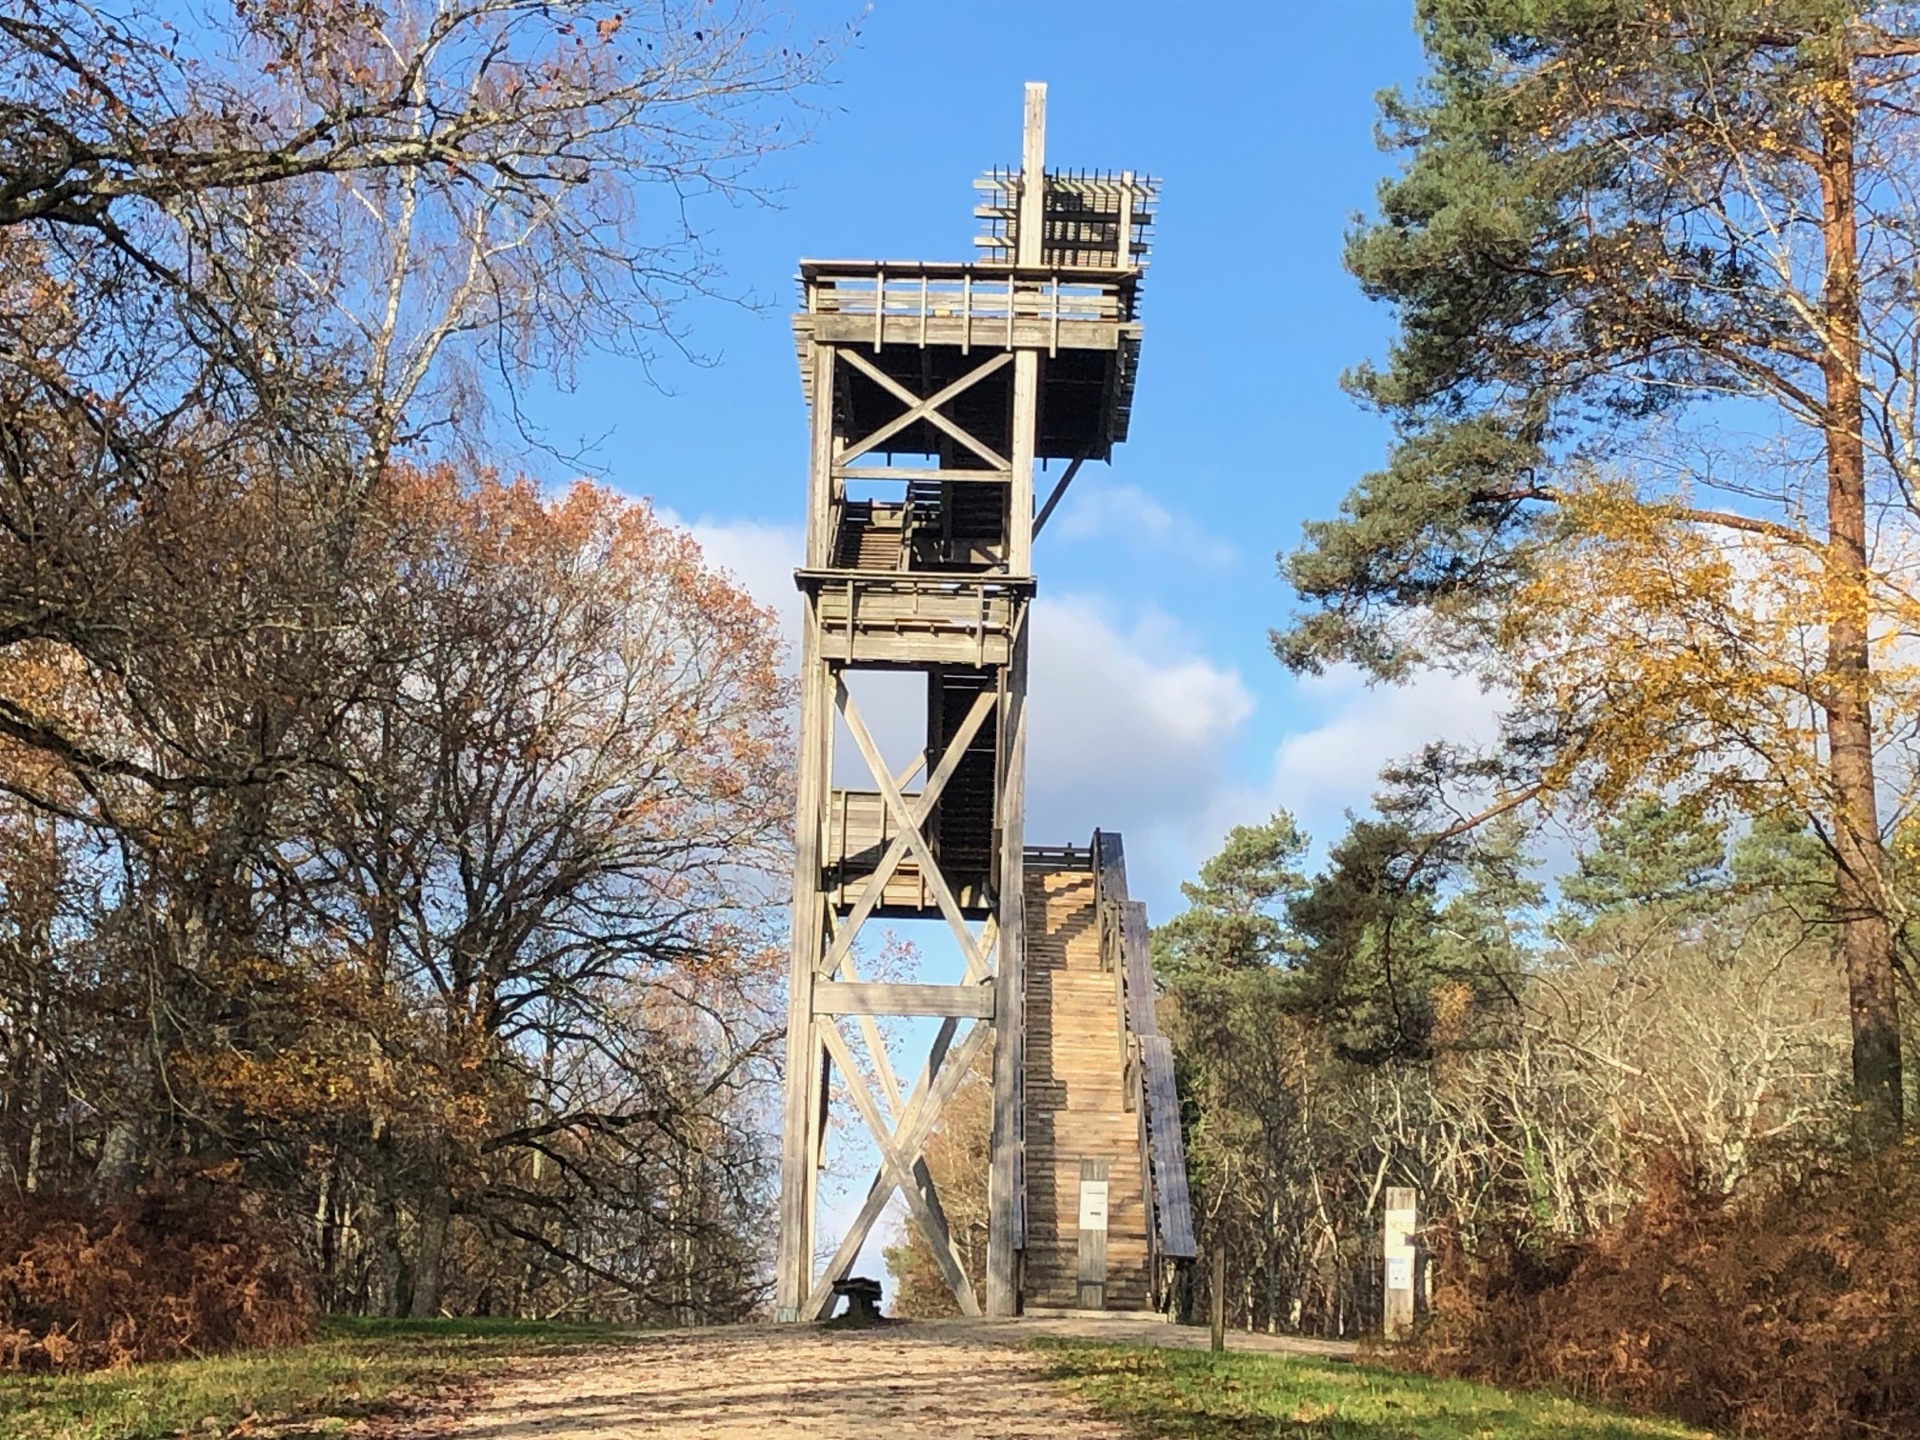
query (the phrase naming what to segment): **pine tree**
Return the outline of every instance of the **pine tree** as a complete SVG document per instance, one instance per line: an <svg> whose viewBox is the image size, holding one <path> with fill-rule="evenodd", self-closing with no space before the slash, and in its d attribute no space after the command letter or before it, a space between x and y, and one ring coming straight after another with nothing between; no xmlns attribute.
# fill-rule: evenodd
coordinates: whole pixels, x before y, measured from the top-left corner
<svg viewBox="0 0 1920 1440"><path fill-rule="evenodd" d="M1419 93L1384 96L1385 138L1408 162L1380 191L1378 217L1351 235L1346 260L1367 294L1394 306L1399 330L1385 362L1350 374L1352 392L1394 420L1398 437L1386 469L1367 477L1286 564L1309 609L1275 644L1301 670L1347 661L1389 678L1436 661L1508 680L1523 699L1512 734L1544 795L1590 783L1603 800L1693 782L1757 811L1797 806L1826 844L1853 1028L1853 1074L1866 1135L1883 1138L1901 1124L1901 1056L1875 745L1875 705L1894 706L1868 638L1880 618L1912 609L1905 585L1877 566L1868 518L1882 502L1904 517L1917 464L1913 375L1902 354L1920 333L1911 281L1920 253L1909 173L1920 28L1909 7L1816 0L1420 0L1416 12L1431 71ZM1810 465L1669 478L1619 474L1624 446L1696 404L1729 400L1803 442Z"/></svg>
<svg viewBox="0 0 1920 1440"><path fill-rule="evenodd" d="M1615 913L1653 908L1677 921L1712 913L1724 903L1728 882L1726 828L1692 809L1644 798L1630 806L1601 828L1593 846L1578 856L1575 871L1561 879L1559 890L1571 914L1564 918L1577 926Z"/></svg>
<svg viewBox="0 0 1920 1440"><path fill-rule="evenodd" d="M1280 810L1263 825L1234 827L1219 853L1203 864L1196 882L1183 882L1181 890L1190 907L1154 931L1155 965L1162 975L1205 975L1278 964L1290 948L1283 921L1285 905L1303 891L1306 879L1298 868L1309 842L1288 813Z"/></svg>

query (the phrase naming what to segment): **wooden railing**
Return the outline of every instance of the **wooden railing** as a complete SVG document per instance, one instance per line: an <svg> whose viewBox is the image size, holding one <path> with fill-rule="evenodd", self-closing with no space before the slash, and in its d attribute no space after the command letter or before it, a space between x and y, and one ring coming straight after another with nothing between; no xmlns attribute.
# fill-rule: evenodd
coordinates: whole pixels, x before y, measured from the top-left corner
<svg viewBox="0 0 1920 1440"><path fill-rule="evenodd" d="M804 308L808 314L872 317L876 344L894 322L924 326L937 321L963 321L971 334L1002 324L1009 346L1018 322L1041 321L1056 327L1075 322L1126 322L1135 318L1136 277L1096 271L1017 270L1010 266L897 262L805 262L801 275Z"/></svg>
<svg viewBox="0 0 1920 1440"><path fill-rule="evenodd" d="M1122 1062L1127 1068L1126 1087L1130 1106L1141 1101L1148 1211L1156 1218L1155 1241L1158 1255L1171 1260L1188 1260L1197 1254L1171 1045L1158 1031L1145 905L1127 897L1124 860L1117 835L1103 832L1096 837L1096 875L1100 897L1102 942L1115 975L1122 1018Z"/></svg>

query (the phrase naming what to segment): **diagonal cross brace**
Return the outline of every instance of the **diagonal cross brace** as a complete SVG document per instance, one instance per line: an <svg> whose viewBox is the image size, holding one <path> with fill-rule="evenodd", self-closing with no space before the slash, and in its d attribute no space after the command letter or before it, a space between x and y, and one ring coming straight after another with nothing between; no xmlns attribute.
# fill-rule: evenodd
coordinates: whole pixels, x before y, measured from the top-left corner
<svg viewBox="0 0 1920 1440"><path fill-rule="evenodd" d="M897 786L842 678L838 683L836 702L899 830L895 840L903 838L915 854L924 877L930 881L936 899L966 959L967 981L978 982L989 974L985 960L923 832L924 812L930 810L923 791L920 807L910 806ZM941 768L945 770L950 759L956 768L965 747L957 742L949 746ZM983 690L974 702L976 711L995 697Z"/></svg>
<svg viewBox="0 0 1920 1440"><path fill-rule="evenodd" d="M820 1031L828 1050L840 1066L851 1097L881 1155L881 1167L890 1186L899 1190L906 1200L965 1316L978 1316L980 1307L953 1247L948 1228L932 1194L931 1179L921 1165L920 1146L908 1150L887 1127L836 1023L829 1022Z"/></svg>
<svg viewBox="0 0 1920 1440"><path fill-rule="evenodd" d="M845 923L838 928L828 953L818 971L828 978L838 973L857 934L884 895L886 885L910 847L919 842L917 854L927 850L921 828L995 704L993 692L983 690L952 737L943 756L914 805L907 810L905 819L888 803L900 826L864 887ZM885 794L889 786L894 797L901 793L871 747L873 743L863 724L856 735L856 744L864 737L863 754ZM986 973L984 958L975 970L977 950L969 932L962 948L968 959L968 979L983 979ZM944 887L940 872L930 859L923 861L937 890ZM843 682L839 688L844 710L852 705ZM951 895L942 893L950 904Z"/></svg>
<svg viewBox="0 0 1920 1440"><path fill-rule="evenodd" d="M856 443L848 444L834 459L835 466L843 466L869 452L916 421L926 420L951 435L997 471L1011 471L1012 464L941 412L940 408L1011 361L1011 352L1002 352L926 399L916 395L849 347L840 351L841 357L907 407L904 413Z"/></svg>
<svg viewBox="0 0 1920 1440"><path fill-rule="evenodd" d="M894 1138L897 1149L918 1157L940 1114L966 1077L993 1029L983 1021L975 1023L950 1055L947 1051L959 1022L950 1018L941 1026ZM875 1175L867 1197L828 1264L810 1292L803 1314L808 1318L821 1318L832 1297L832 1286L847 1275L896 1186L885 1164ZM916 1173L924 1167L916 1162Z"/></svg>
<svg viewBox="0 0 1920 1440"><path fill-rule="evenodd" d="M898 1080L874 1015L863 1014L857 1018L861 1033L872 1058L890 1114L898 1124L903 1111L903 1100ZM895 778L896 786L904 789L927 761L923 753L905 767ZM857 981L858 977L852 955L848 954L841 960L838 972L848 981Z"/></svg>

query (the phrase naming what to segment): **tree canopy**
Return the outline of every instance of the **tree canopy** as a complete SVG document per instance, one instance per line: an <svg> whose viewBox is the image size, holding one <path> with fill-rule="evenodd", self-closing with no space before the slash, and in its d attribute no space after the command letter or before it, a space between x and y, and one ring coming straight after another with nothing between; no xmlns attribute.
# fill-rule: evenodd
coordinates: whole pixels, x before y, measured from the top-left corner
<svg viewBox="0 0 1920 1440"><path fill-rule="evenodd" d="M0 1182L49 1206L223 1187L243 1198L211 1212L268 1211L328 1307L431 1315L443 1308L733 1319L756 1302L758 1225L772 1180L756 1107L778 1033L771 926L788 844L786 694L775 622L644 504L586 482L556 488L519 475L553 456L520 411L521 386L568 382L575 359L596 349L648 360L688 344L679 305L719 283L699 205L754 195L756 161L805 133L807 93L836 49L753 0L671 0L639 9L593 0L91 6L67 0L23 0L0 18Z"/></svg>

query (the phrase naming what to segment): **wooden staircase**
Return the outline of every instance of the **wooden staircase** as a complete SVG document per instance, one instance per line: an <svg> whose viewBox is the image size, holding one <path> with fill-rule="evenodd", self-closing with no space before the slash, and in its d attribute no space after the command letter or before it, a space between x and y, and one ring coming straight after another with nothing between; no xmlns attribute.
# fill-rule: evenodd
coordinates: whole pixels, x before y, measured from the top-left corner
<svg viewBox="0 0 1920 1440"><path fill-rule="evenodd" d="M1028 931L1026 992L1025 1165L1028 1216L1024 1287L1026 1308L1091 1308L1143 1310L1151 1308L1149 1217L1142 1171L1141 1115L1126 1093L1130 1080L1118 974L1103 964L1096 876L1089 870L1030 871L1025 882ZM1080 1287L1082 1243L1079 1222L1084 1161L1105 1162L1108 1200L1104 1295L1089 1294Z"/></svg>

